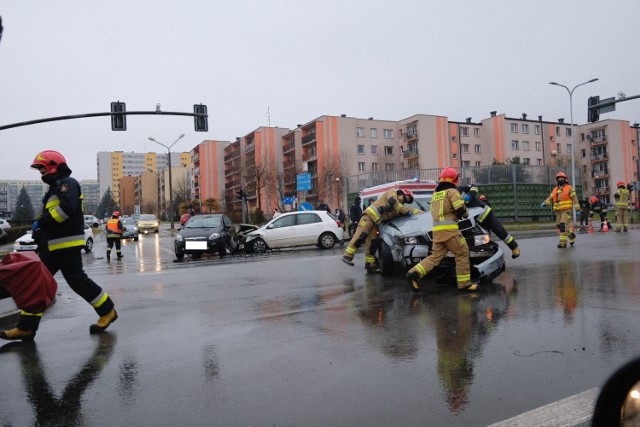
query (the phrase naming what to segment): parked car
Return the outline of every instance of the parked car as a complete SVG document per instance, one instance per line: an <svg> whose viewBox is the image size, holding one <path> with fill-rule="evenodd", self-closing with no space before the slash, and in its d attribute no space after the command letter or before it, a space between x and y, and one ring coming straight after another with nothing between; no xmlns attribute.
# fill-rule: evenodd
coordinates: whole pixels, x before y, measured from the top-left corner
<svg viewBox="0 0 640 427"><path fill-rule="evenodd" d="M426 214L395 218L387 223L383 223L380 228L380 243L378 249L378 256L380 260L382 275L392 275L399 271L405 271L430 254L432 243L432 233L433 223L432 216L427 212ZM470 254L472 280L481 282L496 277L505 270L504 253L497 243L490 240L489 232L476 222L476 217L484 212L481 208L469 208L469 218L460 222L459 227L469 246ZM455 259L450 252L440 265L430 273L430 277L434 277L438 282L455 283ZM420 206L420 209L429 210Z"/></svg>
<svg viewBox="0 0 640 427"><path fill-rule="evenodd" d="M1 230L5 230L11 228L11 226L9 222L5 219L0 219L0 228Z"/></svg>
<svg viewBox="0 0 640 427"><path fill-rule="evenodd" d="M199 258L205 253L217 253L222 259L226 254L227 248L234 253L236 249L236 230L230 218L224 214L206 214L194 216L188 220L176 236L174 243L174 247L176 256L179 260L183 259L186 254L190 254L194 258Z"/></svg>
<svg viewBox="0 0 640 427"><path fill-rule="evenodd" d="M90 227L97 228L100 226L101 222L98 218L92 215L84 215L84 223Z"/></svg>
<svg viewBox="0 0 640 427"><path fill-rule="evenodd" d="M158 233L159 229L159 221L157 217L153 214L141 214L137 221L137 227L139 232L146 234L151 232Z"/></svg>
<svg viewBox="0 0 640 427"><path fill-rule="evenodd" d="M134 242L139 240L139 232L137 227L136 222L133 218L129 217L121 217L120 220L122 224L125 229L123 233L122 238L126 239L129 238L133 238Z"/></svg>
<svg viewBox="0 0 640 427"><path fill-rule="evenodd" d="M33 238L31 230L29 230L26 234L15 240L13 248L15 252L24 251L34 251L37 249L37 245ZM84 230L85 245L83 249L87 253L91 252L93 248L94 238L94 234L92 229L85 223Z"/></svg>
<svg viewBox="0 0 640 427"><path fill-rule="evenodd" d="M245 235L245 250L256 252L262 252L271 249L311 245L316 245L323 249L331 249L337 242L342 241L344 230L338 226L338 221L334 216L322 210L314 211L301 211L284 213L272 219L260 228Z"/></svg>

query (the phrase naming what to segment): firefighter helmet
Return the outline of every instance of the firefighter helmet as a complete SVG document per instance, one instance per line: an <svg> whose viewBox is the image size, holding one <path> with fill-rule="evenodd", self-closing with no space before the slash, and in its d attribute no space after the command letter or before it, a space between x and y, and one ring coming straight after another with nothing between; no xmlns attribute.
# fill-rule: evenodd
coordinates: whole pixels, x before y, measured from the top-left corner
<svg viewBox="0 0 640 427"><path fill-rule="evenodd" d="M413 194L410 190L406 189L400 189L397 191L397 195L402 195L404 199L404 203L406 204L410 204L413 202L414 198Z"/></svg>
<svg viewBox="0 0 640 427"><path fill-rule="evenodd" d="M439 182L448 182L457 185L459 176L459 174L456 169L455 169L451 167L446 167L441 173L439 177Z"/></svg>
<svg viewBox="0 0 640 427"><path fill-rule="evenodd" d="M556 181L559 178L564 178L562 179L567 180L567 176L564 172L560 171L561 172L558 172L556 176Z"/></svg>
<svg viewBox="0 0 640 427"><path fill-rule="evenodd" d="M38 169L42 167L46 168L47 174L54 174L58 172L58 167L60 164L67 163L63 155L56 151L50 150L46 150L39 153L35 158L32 163L31 168Z"/></svg>
<svg viewBox="0 0 640 427"><path fill-rule="evenodd" d="M479 200L484 201L486 200L486 196L484 195L480 195L479 198Z"/></svg>
<svg viewBox="0 0 640 427"><path fill-rule="evenodd" d="M120 212L118 211L114 211L112 215L112 216L116 217L120 217Z"/></svg>
<svg viewBox="0 0 640 427"><path fill-rule="evenodd" d="M591 204L594 204L598 202L598 198L596 196L592 196L590 199Z"/></svg>
<svg viewBox="0 0 640 427"><path fill-rule="evenodd" d="M617 183L617 187L625 186L625 183L622 181L618 181Z"/></svg>

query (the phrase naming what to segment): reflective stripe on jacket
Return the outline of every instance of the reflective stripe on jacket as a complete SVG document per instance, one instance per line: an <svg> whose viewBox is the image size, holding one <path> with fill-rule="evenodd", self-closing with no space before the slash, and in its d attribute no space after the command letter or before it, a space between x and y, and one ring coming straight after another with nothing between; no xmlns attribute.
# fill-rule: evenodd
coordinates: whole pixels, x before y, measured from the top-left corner
<svg viewBox="0 0 640 427"><path fill-rule="evenodd" d="M553 211L564 211L571 210L575 205L576 211L580 209L579 201L577 200L577 196L572 186L568 184L566 184L561 187L555 187L549 197L545 202L553 205Z"/></svg>

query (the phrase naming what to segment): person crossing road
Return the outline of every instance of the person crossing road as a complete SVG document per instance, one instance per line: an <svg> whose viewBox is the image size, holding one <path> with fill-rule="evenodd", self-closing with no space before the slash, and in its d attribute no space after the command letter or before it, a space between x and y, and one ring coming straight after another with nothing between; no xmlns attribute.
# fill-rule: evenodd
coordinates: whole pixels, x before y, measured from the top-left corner
<svg viewBox="0 0 640 427"><path fill-rule="evenodd" d="M551 204L556 215L556 226L560 232L559 242L557 248L566 248L568 241L572 247L575 243L576 236L571 224L572 220L573 209L580 210L580 205L576 193L572 186L567 181L567 175L563 172L558 172L556 176L557 185L552 191L549 197L541 203L541 207Z"/></svg>

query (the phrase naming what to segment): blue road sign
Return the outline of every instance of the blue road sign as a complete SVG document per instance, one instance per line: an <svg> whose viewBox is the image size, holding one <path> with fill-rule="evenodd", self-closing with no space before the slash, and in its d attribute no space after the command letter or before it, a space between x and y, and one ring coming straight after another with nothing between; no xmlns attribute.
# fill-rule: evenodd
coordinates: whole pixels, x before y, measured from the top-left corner
<svg viewBox="0 0 640 427"><path fill-rule="evenodd" d="M306 202L302 202L299 206L299 211L307 211L314 210L313 206L310 203Z"/></svg>
<svg viewBox="0 0 640 427"><path fill-rule="evenodd" d="M312 189L311 178L311 174L309 173L304 173L302 174L298 174L297 177L297 191L307 191Z"/></svg>

